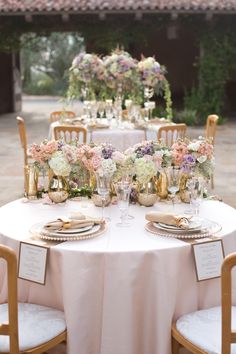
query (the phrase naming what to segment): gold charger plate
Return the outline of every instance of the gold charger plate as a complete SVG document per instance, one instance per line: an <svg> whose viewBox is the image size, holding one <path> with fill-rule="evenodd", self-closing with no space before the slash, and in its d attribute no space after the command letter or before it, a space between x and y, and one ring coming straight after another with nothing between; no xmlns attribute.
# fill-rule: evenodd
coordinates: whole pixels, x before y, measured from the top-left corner
<svg viewBox="0 0 236 354"><path fill-rule="evenodd" d="M188 233L184 233L183 231L183 234L178 233L174 233L169 230L170 231L159 229L154 226L152 222L148 222L145 226L145 229L149 232L158 236L181 239L195 239L204 238L208 237L213 236L217 233L222 229L221 225L213 221L206 219L204 219L205 223L201 231L194 232L194 230L192 230Z"/></svg>
<svg viewBox="0 0 236 354"><path fill-rule="evenodd" d="M97 237L104 233L106 231L107 227L106 223L98 225L95 225L94 230L89 230L83 233L73 234L57 235L53 233L53 234L48 233L46 234L43 230L43 225L46 223L38 223L33 225L30 229L30 233L35 236L36 236L41 239L45 240L54 241L72 241L89 239Z"/></svg>

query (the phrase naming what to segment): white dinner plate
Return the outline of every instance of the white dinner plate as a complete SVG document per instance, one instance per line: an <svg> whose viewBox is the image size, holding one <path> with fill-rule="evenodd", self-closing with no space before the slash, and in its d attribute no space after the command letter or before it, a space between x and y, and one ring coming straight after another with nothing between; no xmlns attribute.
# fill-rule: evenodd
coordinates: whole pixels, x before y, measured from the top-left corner
<svg viewBox="0 0 236 354"><path fill-rule="evenodd" d="M201 218L197 217L193 217L189 222L189 224L188 228L182 228L174 225L170 225L163 223L154 223L154 226L161 228L168 231L170 230L173 231L180 231L184 230L191 231L191 230L193 231L200 230L202 227L203 220Z"/></svg>
<svg viewBox="0 0 236 354"><path fill-rule="evenodd" d="M202 226L199 226L196 228L185 229L181 228L170 228L163 226L159 223L153 223L154 226L159 229L162 230L173 233L180 234L185 234L194 233L202 231Z"/></svg>
<svg viewBox="0 0 236 354"><path fill-rule="evenodd" d="M94 225L90 225L88 226L77 228L65 229L59 230L55 230L51 231L46 228L43 228L43 230L47 232L51 232L59 234L71 234L84 232L89 230L93 228Z"/></svg>
<svg viewBox="0 0 236 354"><path fill-rule="evenodd" d="M202 225L200 230L177 230L179 231L167 229L162 229L161 227L156 226L155 226L153 222L149 222L145 225L145 229L151 233L156 235L159 236L172 238L187 239L196 239L210 237L215 237L216 234L222 229L221 225L216 222L213 221L208 219L201 218L202 222Z"/></svg>
<svg viewBox="0 0 236 354"><path fill-rule="evenodd" d="M34 224L30 229L30 232L39 236L40 237L46 237L54 239L61 239L65 240L67 238L77 238L91 235L95 233L100 230L101 226L102 225L94 225L88 230L71 234L67 233L61 233L45 230L44 227L45 223L36 223L38 224Z"/></svg>

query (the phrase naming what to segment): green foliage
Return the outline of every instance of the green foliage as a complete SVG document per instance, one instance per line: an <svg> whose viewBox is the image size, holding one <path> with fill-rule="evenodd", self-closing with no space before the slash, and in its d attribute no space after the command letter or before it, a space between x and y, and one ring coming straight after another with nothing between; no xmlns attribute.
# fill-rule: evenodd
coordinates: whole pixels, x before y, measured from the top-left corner
<svg viewBox="0 0 236 354"><path fill-rule="evenodd" d="M31 80L27 82L24 88L24 92L27 94L40 95L53 95L57 93L54 86L54 81L49 77L46 74L38 72L33 72L31 75Z"/></svg>
<svg viewBox="0 0 236 354"><path fill-rule="evenodd" d="M164 83L164 97L166 104L166 118L170 120L172 120L173 116L172 111L172 105L171 92L169 83L165 78Z"/></svg>
<svg viewBox="0 0 236 354"><path fill-rule="evenodd" d="M40 36L32 33L22 36L22 49L21 54L23 70L23 89L28 93L34 94L38 91L44 94L54 94L63 95L67 88L67 83L68 79L66 75L68 67L71 65L71 62L74 57L83 47L83 40L79 34L71 33L58 33L54 32L49 35L42 35ZM43 82L40 78L40 72L44 75ZM35 82L38 76L40 82ZM47 87L49 91L46 93ZM31 88L33 92L29 92Z"/></svg>
<svg viewBox="0 0 236 354"><path fill-rule="evenodd" d="M193 87L191 91L185 95L184 105L186 110L197 111L198 123L205 123L207 115L212 114L221 115L224 107L225 90L225 86L229 78L231 68L234 62L236 51L236 40L234 35L230 32L220 30L216 30L212 32L204 31L201 37L201 46L202 54L199 59L198 65L198 81L197 85Z"/></svg>
<svg viewBox="0 0 236 354"><path fill-rule="evenodd" d="M175 111L173 115L173 121L176 123L184 123L189 126L194 126L199 124L199 119L196 110L185 109L181 111Z"/></svg>

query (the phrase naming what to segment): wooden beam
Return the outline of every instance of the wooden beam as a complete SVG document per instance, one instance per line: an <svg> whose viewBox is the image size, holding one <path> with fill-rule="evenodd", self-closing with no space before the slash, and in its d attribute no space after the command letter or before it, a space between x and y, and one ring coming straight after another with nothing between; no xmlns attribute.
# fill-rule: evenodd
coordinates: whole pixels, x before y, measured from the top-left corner
<svg viewBox="0 0 236 354"><path fill-rule="evenodd" d="M68 13L64 12L66 13L62 13L61 17L62 15L62 21L64 22L68 22L69 21L69 17L70 17Z"/></svg>
<svg viewBox="0 0 236 354"><path fill-rule="evenodd" d="M31 13L26 13L25 16L25 21L29 23L31 23L33 21L33 17Z"/></svg>
<svg viewBox="0 0 236 354"><path fill-rule="evenodd" d="M99 19L100 20L105 20L106 18L106 13L102 11L101 12L100 11L98 15Z"/></svg>
<svg viewBox="0 0 236 354"><path fill-rule="evenodd" d="M143 15L142 11L138 11L136 12L135 13L135 20L141 20L143 16Z"/></svg>

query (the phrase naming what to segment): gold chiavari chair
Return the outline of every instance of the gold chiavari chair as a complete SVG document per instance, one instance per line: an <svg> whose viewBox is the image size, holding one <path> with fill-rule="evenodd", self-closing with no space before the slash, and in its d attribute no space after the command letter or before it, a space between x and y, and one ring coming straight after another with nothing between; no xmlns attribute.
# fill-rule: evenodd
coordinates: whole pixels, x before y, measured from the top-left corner
<svg viewBox="0 0 236 354"><path fill-rule="evenodd" d="M173 124L161 126L158 130L157 135L157 139L159 140L161 139L166 145L170 147L176 140L180 138L182 139L185 137L186 133L187 126L183 123L178 123L180 124Z"/></svg>
<svg viewBox="0 0 236 354"><path fill-rule="evenodd" d="M56 121L58 121L63 118L70 118L72 119L76 117L76 116L75 112L71 111L55 111L50 114L50 118L49 119L50 123L52 123Z"/></svg>
<svg viewBox="0 0 236 354"><path fill-rule="evenodd" d="M24 165L26 166L28 163L28 159L32 157L28 151L27 139L26 132L25 124L24 119L18 116L19 117L16 117L17 122L18 126L19 133L21 145L23 149L24 157Z"/></svg>
<svg viewBox="0 0 236 354"><path fill-rule="evenodd" d="M221 271L221 306L197 311L190 314L187 314L178 319L177 322L172 325L172 354L179 354L179 350L182 346L194 354L207 354L211 353L220 354L232 354L236 352L235 349L231 349L231 343L236 343L236 330L231 329L236 327L236 307L232 305L232 270L236 265L236 252L226 257L223 263Z"/></svg>
<svg viewBox="0 0 236 354"><path fill-rule="evenodd" d="M211 140L212 144L214 145L215 143L216 129L219 118L217 115L209 115L207 118L205 132L205 137ZM214 176L212 173L211 178L211 188L214 189Z"/></svg>
<svg viewBox="0 0 236 354"><path fill-rule="evenodd" d="M76 140L82 143L86 143L87 139L87 130L85 127L79 126L57 126L55 127L54 128L54 138L57 140L63 140L68 143L69 143L74 140Z"/></svg>
<svg viewBox="0 0 236 354"><path fill-rule="evenodd" d="M5 261L6 265L8 294L8 302L0 305L0 352L4 354L40 354L66 340L66 333L67 335L64 313L52 308L30 303L18 303L17 298L17 260L16 253L10 248L0 244L0 259ZM6 336L10 338L6 341Z"/></svg>
<svg viewBox="0 0 236 354"><path fill-rule="evenodd" d="M217 121L218 123L219 117L216 115L209 115L207 118L205 132L206 139L207 138L212 140L212 141L213 146L215 142L216 131Z"/></svg>

